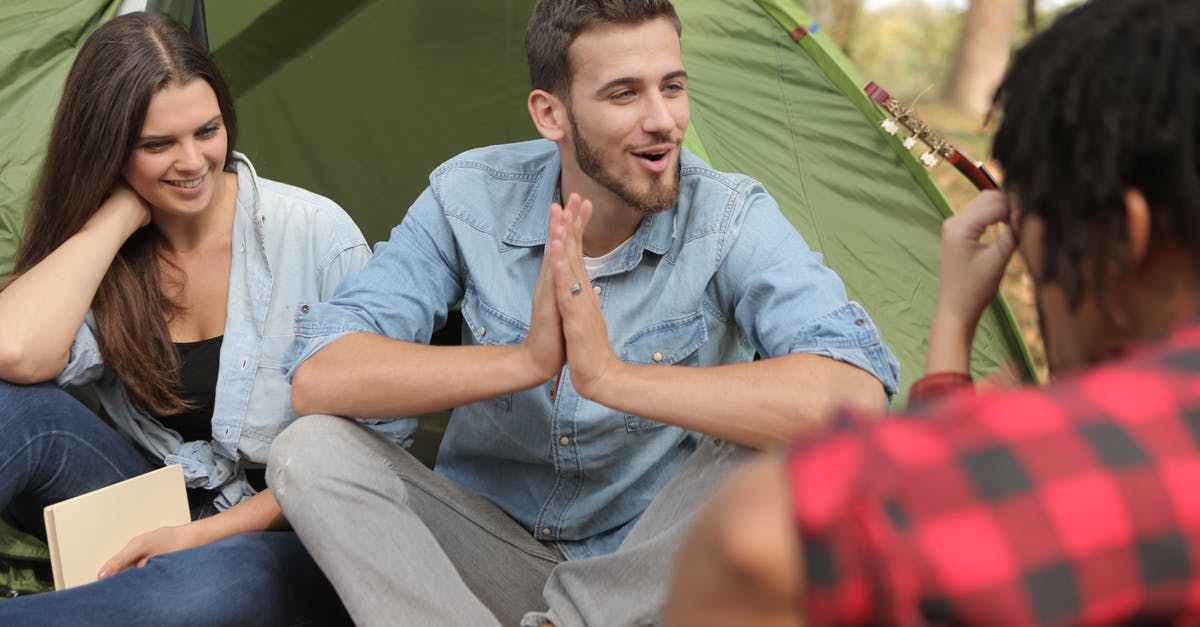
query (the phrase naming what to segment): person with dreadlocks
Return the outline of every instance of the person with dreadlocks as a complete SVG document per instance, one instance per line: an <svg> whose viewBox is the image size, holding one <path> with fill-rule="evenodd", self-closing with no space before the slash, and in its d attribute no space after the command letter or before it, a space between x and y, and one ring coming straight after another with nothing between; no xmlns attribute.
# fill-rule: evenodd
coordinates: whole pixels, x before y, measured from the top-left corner
<svg viewBox="0 0 1200 627"><path fill-rule="evenodd" d="M944 224L940 296L931 330L927 375L918 385L915 417L872 422L847 417L794 443L782 454L758 459L733 479L701 517L680 558L667 616L667 625L1056 624L1196 623L1200 617L1200 291L1200 3L1171 0L1091 0L1069 13L1019 51L996 96L996 107L1003 115L993 149L1006 174L1003 193L987 193ZM1046 387L982 393L964 386L974 328L1017 244L1032 273L1054 382ZM993 239L981 239L988 227L1007 223Z"/></svg>

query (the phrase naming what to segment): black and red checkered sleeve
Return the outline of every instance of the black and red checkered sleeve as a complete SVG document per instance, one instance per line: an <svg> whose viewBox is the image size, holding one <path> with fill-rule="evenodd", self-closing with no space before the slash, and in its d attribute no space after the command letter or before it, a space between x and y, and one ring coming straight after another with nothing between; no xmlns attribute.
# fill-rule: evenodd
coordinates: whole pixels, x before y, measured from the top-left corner
<svg viewBox="0 0 1200 627"><path fill-rule="evenodd" d="M1171 349L1120 365L1101 368L1043 391L1029 389L1006 394L956 395L928 408L930 415L840 426L795 444L787 456L796 525L802 539L808 617L814 625L892 624L1101 625L1153 622L1192 624L1200 622L1200 396L1200 351Z"/></svg>

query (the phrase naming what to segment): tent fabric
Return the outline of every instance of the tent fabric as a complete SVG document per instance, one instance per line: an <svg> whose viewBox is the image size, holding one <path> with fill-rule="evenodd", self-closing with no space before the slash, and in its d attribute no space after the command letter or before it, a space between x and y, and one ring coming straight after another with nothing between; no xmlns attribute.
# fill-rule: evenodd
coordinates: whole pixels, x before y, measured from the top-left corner
<svg viewBox="0 0 1200 627"><path fill-rule="evenodd" d="M845 281L852 298L861 301L902 363L902 391L923 372L928 324L936 301L940 250L940 224L952 211L926 170L899 139L882 131L884 115L861 89L865 83L839 49L815 27L797 43L789 33L812 22L790 0L684 0L676 3L685 27L683 42L693 98L693 124L714 168L748 173L764 183L795 227ZM1033 365L1008 306L999 298L981 320L972 357L973 372L984 376L1011 362L1029 378Z"/></svg>
<svg viewBox="0 0 1200 627"><path fill-rule="evenodd" d="M356 219L370 242L384 239L428 181L428 175L439 163L471 147L535 138L526 107L528 76L524 62L524 29L532 2L508 0L456 0L452 2L349 2L335 9L313 5L328 4L282 0L272 3L207 3L209 34L214 54L235 86L242 137L239 142L264 176L289 181L335 199ZM238 17L245 9L248 22Z"/></svg>
<svg viewBox="0 0 1200 627"><path fill-rule="evenodd" d="M238 148L252 155L262 175L293 183L335 199L356 219L371 241L384 239L425 185L431 169L467 148L536 137L525 106L529 80L524 62L524 28L534 0L457 0L451 3L309 2L298 0L245 0L235 3L206 2L208 41L235 89L241 132ZM902 363L902 391L923 371L927 327L936 297L940 223L951 210L923 167L878 125L883 115L861 92L862 80L841 52L818 30L794 42L789 33L809 19L791 0L677 0L693 111L686 145L718 169L743 172L763 182L794 226L844 279L851 297L863 303ZM0 210L0 274L7 269L42 156L51 115L69 62L86 32L115 12L117 2L27 1L0 5L0 111L6 120L0 132ZM1028 354L1006 305L1000 300L984 314L972 356L973 369L979 375L1013 362L1030 377Z"/></svg>
<svg viewBox="0 0 1200 627"><path fill-rule="evenodd" d="M254 156L264 175L301 184L338 200L360 224L370 240L383 240L427 182L427 174L445 159L471 147L536 137L525 107L529 78L524 64L523 31L533 0L462 0L447 4L351 2L339 8L315 10L309 21L293 0L257 0L243 9L234 4L208 3L209 35L217 57L237 87L242 149ZM842 53L819 30L795 43L788 33L808 21L803 11L787 0L678 0L693 119L685 144L718 169L743 172L763 182L796 228L844 279L851 297L863 303L902 363L902 393L893 406L902 408L907 387L923 370L928 324L936 297L941 223L951 210L923 166L879 126L884 114L860 91L864 83ZM982 375L1010 363L1031 378L1030 360L1011 315L1001 299L984 314L973 352L973 371Z"/></svg>
<svg viewBox="0 0 1200 627"><path fill-rule="evenodd" d="M883 132L881 122L886 116L864 92L865 82L842 52L823 34L812 31L797 42L836 87L872 124L876 134L889 145L937 211L940 220L950 216L953 211L945 197L929 175L925 167L910 150L904 147L900 136ZM978 329L972 360L972 371L977 376L985 376L1006 365L1013 365L1017 373L1028 381L1036 380L1033 358L1018 328L1015 316L1002 296L984 314ZM803 27L807 32L809 21L806 14L788 0L757 0L759 4L790 34ZM924 233L938 235L932 245L940 251L940 226ZM936 290L925 294L931 304L936 300ZM1004 360L996 360L995 355L1005 355ZM929 320L929 316L920 316L919 320ZM925 330L920 328L919 335L923 337ZM919 371L908 377L915 379ZM924 348L923 344L921 355L923 364Z"/></svg>
<svg viewBox="0 0 1200 627"><path fill-rule="evenodd" d="M310 2L302 0L244 0L206 3L209 43L235 91L241 130L240 149L252 155L261 174L311 189L343 204L371 240L384 239L427 182L427 174L442 161L468 148L535 137L524 103L529 89L522 38L533 0L456 0L452 2ZM685 144L716 168L747 173L763 182L794 226L844 279L851 297L863 303L902 363L902 392L892 408L902 407L907 386L923 371L927 327L936 297L940 224L951 210L925 170L897 140L879 131L880 111L860 92L863 82L841 52L819 31L795 41L788 34L810 20L791 0L675 0L684 28L684 58L691 77L692 121ZM0 277L9 273L21 227L44 155L50 124L70 63L89 31L118 12L120 0L10 0L0 3L0 209ZM977 376L1012 362L1032 378L1029 356L1006 305L999 299L982 320L971 357ZM0 584L37 583L36 573L29 568L0 577ZM191 15L194 3L170 3L177 18ZM18 540L24 550L45 551L37 541Z"/></svg>
<svg viewBox="0 0 1200 627"><path fill-rule="evenodd" d="M118 3L111 0L17 0L0 2L0 119L4 120L0 127L0 277L11 270L24 219L43 161L53 115L68 71L80 46L93 29L116 14Z"/></svg>

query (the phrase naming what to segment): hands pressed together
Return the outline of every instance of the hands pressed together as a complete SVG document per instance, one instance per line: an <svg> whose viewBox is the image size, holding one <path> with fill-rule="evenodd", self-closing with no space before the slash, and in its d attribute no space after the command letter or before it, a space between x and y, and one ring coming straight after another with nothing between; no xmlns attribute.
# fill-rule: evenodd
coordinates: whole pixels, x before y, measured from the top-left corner
<svg viewBox="0 0 1200 627"><path fill-rule="evenodd" d="M565 364L570 366L572 382L576 390L586 398L594 398L606 377L622 364L611 347L598 296L593 292L583 260L583 235L592 214L592 205L577 194L571 194L565 207L556 202L551 205L546 251L534 292L530 329L525 345L528 360L542 381L553 378Z"/></svg>

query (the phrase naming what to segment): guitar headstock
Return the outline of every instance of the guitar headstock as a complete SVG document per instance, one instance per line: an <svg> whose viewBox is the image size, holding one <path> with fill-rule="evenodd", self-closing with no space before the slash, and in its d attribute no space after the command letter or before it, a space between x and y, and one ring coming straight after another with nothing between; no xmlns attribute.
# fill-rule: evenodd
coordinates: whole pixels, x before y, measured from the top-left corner
<svg viewBox="0 0 1200 627"><path fill-rule="evenodd" d="M912 108L906 106L874 82L869 82L864 88L865 93L890 116L881 123L882 128L891 135L899 135L902 126L911 134L903 140L904 147L910 150L915 148L918 141L929 148L917 158L928 168L938 165L939 159L948 161L981 190L999 188L998 183L981 163L970 158L955 147L916 115Z"/></svg>

